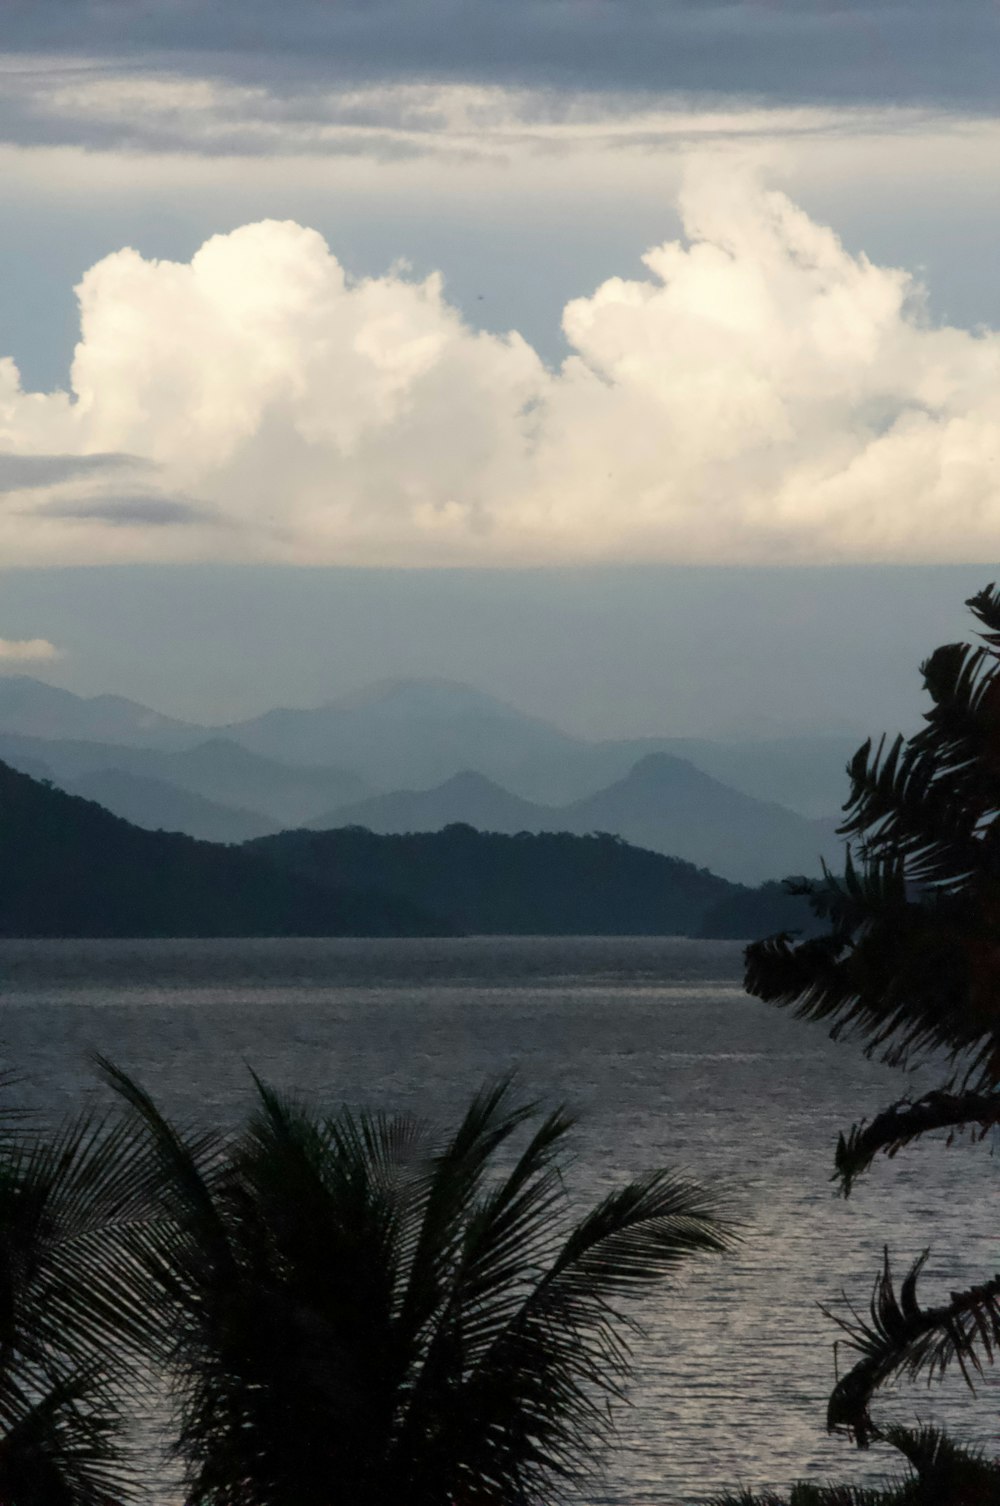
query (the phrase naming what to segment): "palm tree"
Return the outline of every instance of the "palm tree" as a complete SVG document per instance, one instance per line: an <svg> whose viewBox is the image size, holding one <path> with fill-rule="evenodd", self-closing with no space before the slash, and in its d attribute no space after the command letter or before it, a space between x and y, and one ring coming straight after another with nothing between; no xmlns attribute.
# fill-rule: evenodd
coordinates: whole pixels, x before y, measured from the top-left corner
<svg viewBox="0 0 1000 1506"><path fill-rule="evenodd" d="M142 1268L133 1256L149 1213L149 1157L127 1126L84 1117L69 1124L54 1136L42 1134L6 1112L0 1126L0 1501L18 1506L111 1506L130 1497L135 1481L125 1444L122 1416L126 1389L134 1396L139 1374L137 1356L149 1333Z"/></svg>
<svg viewBox="0 0 1000 1506"><path fill-rule="evenodd" d="M663 1171L631 1182L570 1223L560 1165L571 1121L562 1109L544 1116L515 1101L509 1080L483 1087L443 1143L412 1116L317 1114L257 1082L257 1110L234 1140L194 1142L168 1122L141 1088L105 1065L148 1133L162 1164L163 1206L172 1230L145 1259L158 1287L180 1415L179 1453L187 1466L190 1506L327 1506L335 1498L360 1506L522 1506L552 1499L592 1463L612 1428L609 1404L624 1397L632 1323L621 1307L698 1252L722 1252L733 1238L717 1199L687 1178Z"/></svg>
<svg viewBox="0 0 1000 1506"><path fill-rule="evenodd" d="M851 792L841 833L851 841L844 877L792 884L830 925L826 935L798 941L786 933L748 948L746 984L751 993L831 1025L831 1035L859 1038L868 1052L896 1065L946 1058L950 1066L939 1088L917 1099L905 1097L839 1138L835 1169L845 1196L878 1155L891 1155L929 1131L947 1129L952 1136L982 1137L1000 1122L1000 593L992 585L967 602L982 628L980 644L956 643L939 648L921 668L932 704L919 735L862 747L850 765ZM970 1380L1000 1345L1000 1276L993 1275L935 1308L920 1305L916 1287L926 1255L912 1266L898 1287L887 1255L875 1281L869 1314L838 1319L860 1357L831 1393L829 1427L846 1429L863 1448L878 1433L869 1407L877 1388L901 1373L936 1375L955 1362ZM938 1492L936 1502L978 1500L979 1496Z"/></svg>
<svg viewBox="0 0 1000 1506"><path fill-rule="evenodd" d="M912 1430L894 1426L885 1430L884 1438L900 1452L909 1467L906 1475L887 1480L881 1486L829 1485L801 1482L785 1497L769 1492L758 1494L747 1491L715 1497L705 1506L950 1506L996 1506L1000 1496L1000 1464L985 1458L981 1451L960 1448L938 1429L928 1427Z"/></svg>

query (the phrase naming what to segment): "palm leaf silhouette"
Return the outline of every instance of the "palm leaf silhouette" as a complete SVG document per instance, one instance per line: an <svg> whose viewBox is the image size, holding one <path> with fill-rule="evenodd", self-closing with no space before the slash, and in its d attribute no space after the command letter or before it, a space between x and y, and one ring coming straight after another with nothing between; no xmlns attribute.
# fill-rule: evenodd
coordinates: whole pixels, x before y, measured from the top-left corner
<svg viewBox="0 0 1000 1506"><path fill-rule="evenodd" d="M827 934L798 943L786 934L748 947L746 980L749 991L830 1025L832 1036L856 1036L868 1052L896 1065L947 1057L948 1074L938 1090L902 1100L839 1137L834 1174L846 1195L879 1154L891 1156L931 1131L981 1138L1000 1123L1000 593L991 585L967 602L981 628L979 645L956 643L939 648L921 668L932 704L916 737L863 745L849 767L851 788L841 832L851 844L842 878L825 871L821 882L796 884L830 926ZM914 1263L897 1290L887 1252L865 1317L837 1318L860 1357L833 1390L828 1424L848 1430L862 1447L876 1434L869 1406L878 1387L897 1375L938 1374L954 1362L970 1382L1000 1344L1000 1277L993 1277L935 1307L921 1307L915 1290L925 1257Z"/></svg>
<svg viewBox="0 0 1000 1506"><path fill-rule="evenodd" d="M157 1176L143 1139L125 1121L83 1115L52 1135L42 1133L23 1118L4 1112L0 1137L0 1499L24 1506L107 1506L129 1499L138 1483L125 1445L124 1408L142 1382L142 1353L157 1331L149 1303L155 1295L139 1253L152 1231Z"/></svg>
<svg viewBox="0 0 1000 1506"><path fill-rule="evenodd" d="M785 1496L772 1492L754 1493L746 1491L714 1497L705 1506L995 1506L1000 1497L1000 1464L986 1458L980 1450L963 1448L933 1426L916 1429L893 1427L885 1431L884 1440L896 1448L910 1467L909 1475L887 1479L879 1486L849 1485L827 1485L801 1481Z"/></svg>
<svg viewBox="0 0 1000 1506"><path fill-rule="evenodd" d="M318 1506L336 1492L358 1506L437 1506L542 1502L579 1477L609 1434L608 1402L623 1396L628 1364L628 1319L621 1307L697 1252L724 1252L734 1236L719 1199L691 1181L664 1172L630 1184L572 1224L560 1169L572 1120L561 1110L545 1115L516 1099L509 1079L484 1086L443 1143L411 1116L319 1114L257 1082L257 1110L228 1146L193 1141L168 1123L140 1088L110 1069L158 1154L165 1175L164 1208L178 1230L158 1247L143 1245L148 1273L156 1285L181 1417L178 1449L188 1468L188 1499L192 1506Z"/></svg>

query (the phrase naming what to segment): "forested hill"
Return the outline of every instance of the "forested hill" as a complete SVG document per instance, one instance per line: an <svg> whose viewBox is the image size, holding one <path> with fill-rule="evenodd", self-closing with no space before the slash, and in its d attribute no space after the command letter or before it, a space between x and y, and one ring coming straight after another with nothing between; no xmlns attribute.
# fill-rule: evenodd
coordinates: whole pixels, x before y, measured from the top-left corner
<svg viewBox="0 0 1000 1506"><path fill-rule="evenodd" d="M441 934L449 926L408 900L337 887L335 880L322 883L272 862L267 853L203 842L180 834L140 830L90 801L64 793L0 763L0 936L119 936L146 937L388 935Z"/></svg>
<svg viewBox="0 0 1000 1506"><path fill-rule="evenodd" d="M506 934L674 934L746 938L802 924L804 906L772 886L768 892L750 890L677 859L632 846L615 836L559 833L502 835L455 824L432 834L378 835L354 826L326 832L291 831L230 847L181 835L140 829L95 804L0 764L0 936L161 937Z"/></svg>
<svg viewBox="0 0 1000 1506"><path fill-rule="evenodd" d="M381 836L356 826L324 832L296 831L262 838L246 845L249 850L265 853L297 875L314 881L378 889L401 895L447 918L458 931L483 934L701 934L709 917L753 892L680 860L632 846L615 836L556 833L505 835L483 832L459 823L436 832ZM774 930L788 923L779 918Z"/></svg>

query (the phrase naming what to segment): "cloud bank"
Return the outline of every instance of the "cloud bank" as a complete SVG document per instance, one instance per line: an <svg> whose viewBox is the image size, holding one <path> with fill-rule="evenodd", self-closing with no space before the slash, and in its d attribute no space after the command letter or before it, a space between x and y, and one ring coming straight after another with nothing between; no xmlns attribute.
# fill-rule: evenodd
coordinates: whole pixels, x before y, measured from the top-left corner
<svg viewBox="0 0 1000 1506"><path fill-rule="evenodd" d="M902 137L928 129L987 134L995 115L972 100L958 113L904 100L763 100L745 90L694 104L689 90L623 90L612 86L581 91L485 81L353 78L310 80L277 69L249 79L152 66L138 67L97 57L25 60L0 53L0 141L13 147L229 160L233 157L307 159L318 162L355 158L383 164L435 157L448 161L508 164L526 157L591 153L595 150L657 152L700 142L770 138L814 140L818 135L863 136L880 132Z"/></svg>
<svg viewBox="0 0 1000 1506"><path fill-rule="evenodd" d="M35 0L4 0L3 48L31 62L40 56L58 63L86 53L238 80L281 75L298 88L329 78L442 79L553 87L750 94L775 100L914 100L995 104L998 15L992 0L958 0L943 20L940 0L842 0L838 4L776 0L737 5L726 0L616 0L614 4L571 4L564 0L508 0L503 6L474 0L285 0L221 0L124 7L104 0L66 0L46 7Z"/></svg>
<svg viewBox="0 0 1000 1506"><path fill-rule="evenodd" d="M7 663L50 661L61 657L60 651L50 642L45 639L18 640L0 639L0 662Z"/></svg>
<svg viewBox="0 0 1000 1506"><path fill-rule="evenodd" d="M126 248L94 265L77 288L82 324L68 392L25 393L12 361L0 361L0 548L6 564L215 559L370 565L510 565L645 560L703 563L990 560L1000 555L1000 333L932 326L912 275L850 254L833 233L751 175L694 163L679 202L685 238L647 251L642 278L612 278L562 311L571 356L553 372L517 332L501 337L471 329L448 300L439 277L414 282L404 270L352 281L320 235L295 223L264 221L208 240L187 264L148 260Z"/></svg>

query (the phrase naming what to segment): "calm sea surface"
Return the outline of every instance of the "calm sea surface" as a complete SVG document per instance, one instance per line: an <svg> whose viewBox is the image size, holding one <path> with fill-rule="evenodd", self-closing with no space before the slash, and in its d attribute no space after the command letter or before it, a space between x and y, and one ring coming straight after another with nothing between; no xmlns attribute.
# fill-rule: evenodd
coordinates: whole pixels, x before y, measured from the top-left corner
<svg viewBox="0 0 1000 1506"><path fill-rule="evenodd" d="M99 1049L140 1079L173 1114L234 1121L249 1100L248 1066L275 1084L307 1092L321 1103L411 1108L445 1119L484 1078L514 1066L527 1095L572 1105L580 1116L572 1190L595 1197L639 1171L677 1165L728 1184L746 1221L746 1241L733 1257L703 1262L637 1309L648 1335L638 1346L633 1406L620 1414L620 1445L584 1498L591 1503L691 1503L736 1483L786 1486L793 1477L875 1477L888 1461L877 1450L863 1457L823 1433L824 1402L834 1377L836 1331L816 1308L845 1290L864 1308L887 1240L901 1267L928 1244L932 1250L922 1296L933 1299L997 1269L995 1170L990 1148L915 1147L878 1166L846 1204L828 1181L837 1131L903 1094L906 1079L741 992L739 945L664 939L484 939L436 941L0 942L0 1044L25 1080L21 1093L49 1115L107 1096L88 1065L88 1053ZM953 1380L943 1386L902 1388L890 1406L901 1419L944 1418L969 1438L995 1438L998 1387L987 1383L975 1399Z"/></svg>

